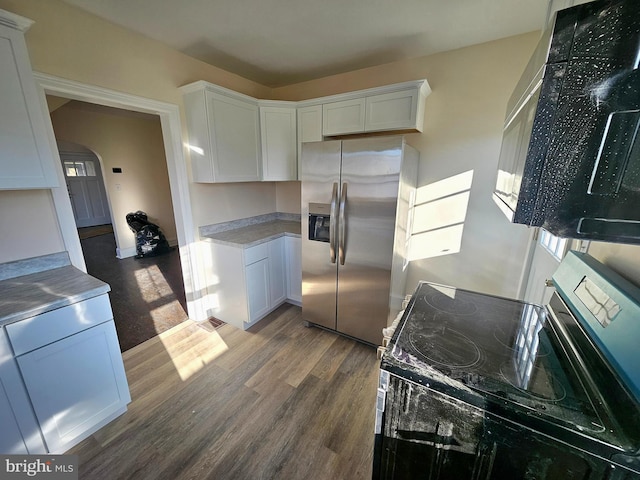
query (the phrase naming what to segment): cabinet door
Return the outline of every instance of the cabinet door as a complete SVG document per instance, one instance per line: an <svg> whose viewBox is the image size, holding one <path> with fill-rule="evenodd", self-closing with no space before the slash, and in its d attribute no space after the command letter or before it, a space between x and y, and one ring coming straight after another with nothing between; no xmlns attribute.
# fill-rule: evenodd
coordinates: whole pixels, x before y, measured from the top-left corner
<svg viewBox="0 0 640 480"><path fill-rule="evenodd" d="M284 250L285 237L280 237L269 242L269 273L270 309L284 302L287 296L286 279L286 266Z"/></svg>
<svg viewBox="0 0 640 480"><path fill-rule="evenodd" d="M27 454L29 453L16 419L3 384L0 378L0 425L2 425L0 432L0 454Z"/></svg>
<svg viewBox="0 0 640 480"><path fill-rule="evenodd" d="M410 89L410 90L370 96L366 98L366 110L365 131L379 131L405 129L415 129L419 95L418 89Z"/></svg>
<svg viewBox="0 0 640 480"><path fill-rule="evenodd" d="M298 179L301 179L302 143L307 142L323 141L323 137L322 132L323 128L322 119L322 105L314 105L307 107L299 108L297 112L297 134L298 146L297 150L298 162Z"/></svg>
<svg viewBox="0 0 640 480"><path fill-rule="evenodd" d="M15 359L9 339L4 328L0 328L0 454L43 454L47 451L42 438L40 428L31 406L24 382Z"/></svg>
<svg viewBox="0 0 640 480"><path fill-rule="evenodd" d="M285 243L287 270L287 298L301 305L302 297L302 278L301 255L301 239L299 238L286 236L285 239Z"/></svg>
<svg viewBox="0 0 640 480"><path fill-rule="evenodd" d="M257 104L216 93L207 91L206 96L208 118L211 141L211 148L214 182L236 182L257 181L261 179L259 124L259 112Z"/></svg>
<svg viewBox="0 0 640 480"><path fill-rule="evenodd" d="M46 443L50 452L64 452L66 448L94 431L96 427L125 408L130 399L123 363L113 320L96 326L16 358Z"/></svg>
<svg viewBox="0 0 640 480"><path fill-rule="evenodd" d="M297 180L296 158L296 109L284 107L260 107L260 125L262 154L263 180L276 181Z"/></svg>
<svg viewBox="0 0 640 480"><path fill-rule="evenodd" d="M358 98L360 99L348 100L323 104L323 135L327 136L363 132L365 127L365 98Z"/></svg>
<svg viewBox="0 0 640 480"><path fill-rule="evenodd" d="M249 311L249 322L253 323L259 319L270 310L269 277L269 259L265 258L245 267L247 296Z"/></svg>
<svg viewBox="0 0 640 480"><path fill-rule="evenodd" d="M0 94L0 189L16 189L56 187L59 185L55 171L44 120L44 113L40 104L22 32L2 25L0 17Z"/></svg>

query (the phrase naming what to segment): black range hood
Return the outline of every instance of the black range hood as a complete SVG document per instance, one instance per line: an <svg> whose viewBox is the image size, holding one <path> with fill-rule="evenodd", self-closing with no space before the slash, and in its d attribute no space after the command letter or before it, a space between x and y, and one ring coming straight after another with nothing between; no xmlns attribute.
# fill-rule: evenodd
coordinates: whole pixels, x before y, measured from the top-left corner
<svg viewBox="0 0 640 480"><path fill-rule="evenodd" d="M545 32L508 104L494 200L512 222L541 227L560 237L600 240L640 244L640 140L638 133L640 122L640 0L600 0L559 11L551 28Z"/></svg>

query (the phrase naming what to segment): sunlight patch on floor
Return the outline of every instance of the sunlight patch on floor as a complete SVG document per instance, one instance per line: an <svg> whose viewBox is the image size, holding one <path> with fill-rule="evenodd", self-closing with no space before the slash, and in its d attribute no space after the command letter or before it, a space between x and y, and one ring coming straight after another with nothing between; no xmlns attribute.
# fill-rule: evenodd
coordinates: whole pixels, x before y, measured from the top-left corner
<svg viewBox="0 0 640 480"><path fill-rule="evenodd" d="M170 357L177 373L183 381L188 379L221 355L229 350L229 348L217 331L207 332L203 330L202 333L197 333L200 337L199 342L185 350L184 346L181 342L177 342L170 337L159 336L161 342L162 342L166 352Z"/></svg>

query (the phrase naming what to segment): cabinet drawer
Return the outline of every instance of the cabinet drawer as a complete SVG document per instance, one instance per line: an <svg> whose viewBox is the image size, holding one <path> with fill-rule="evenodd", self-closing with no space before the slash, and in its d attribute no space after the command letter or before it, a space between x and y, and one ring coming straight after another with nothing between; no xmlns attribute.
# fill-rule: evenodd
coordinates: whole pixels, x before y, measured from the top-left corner
<svg viewBox="0 0 640 480"><path fill-rule="evenodd" d="M268 246L268 242L267 242L248 248L244 250L244 266L249 265L263 259L268 258L269 249Z"/></svg>
<svg viewBox="0 0 640 480"><path fill-rule="evenodd" d="M26 319L6 326L6 331L16 356L23 354L109 320L113 318L108 295L104 294L99 296Z"/></svg>

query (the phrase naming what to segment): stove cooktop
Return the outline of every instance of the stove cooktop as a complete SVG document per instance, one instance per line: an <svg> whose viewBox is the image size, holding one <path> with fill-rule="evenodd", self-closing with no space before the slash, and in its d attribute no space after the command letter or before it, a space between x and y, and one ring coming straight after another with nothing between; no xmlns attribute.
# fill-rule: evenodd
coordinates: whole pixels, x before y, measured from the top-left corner
<svg viewBox="0 0 640 480"><path fill-rule="evenodd" d="M486 405L487 400L519 410L581 432L602 433L607 429L594 405L594 401L569 359L545 308L517 301L425 282L419 285L383 361L391 372L397 369L412 380L446 392L456 391L469 398L476 398L478 405Z"/></svg>

